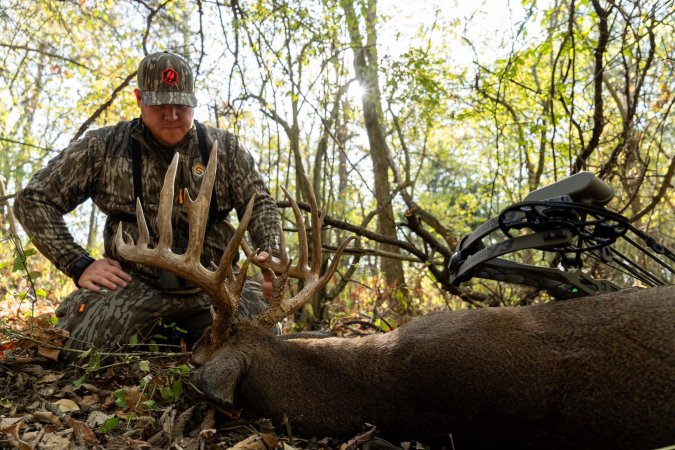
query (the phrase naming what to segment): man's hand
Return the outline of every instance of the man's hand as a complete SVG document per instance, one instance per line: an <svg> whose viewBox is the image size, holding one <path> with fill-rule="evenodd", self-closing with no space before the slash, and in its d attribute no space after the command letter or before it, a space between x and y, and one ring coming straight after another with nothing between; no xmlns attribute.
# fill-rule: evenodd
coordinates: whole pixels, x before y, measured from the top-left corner
<svg viewBox="0 0 675 450"><path fill-rule="evenodd" d="M122 270L120 262L116 260L108 258L105 258L95 261L87 267L78 280L78 284L82 287L97 292L104 288L113 290L119 287L125 287L132 281L132 277Z"/></svg>
<svg viewBox="0 0 675 450"><path fill-rule="evenodd" d="M274 275L271 270L261 269L263 280L261 284L261 287L263 295L266 300L271 300L273 293L273 285ZM258 255L253 258L255 262L260 263L266 262L268 258L271 258L267 252L261 251Z"/></svg>

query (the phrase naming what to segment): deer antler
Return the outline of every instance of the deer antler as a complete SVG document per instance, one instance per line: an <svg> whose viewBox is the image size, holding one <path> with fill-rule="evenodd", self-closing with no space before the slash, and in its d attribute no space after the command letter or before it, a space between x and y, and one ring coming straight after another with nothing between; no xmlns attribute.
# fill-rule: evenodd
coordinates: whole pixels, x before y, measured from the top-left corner
<svg viewBox="0 0 675 450"><path fill-rule="evenodd" d="M253 254L248 255L237 277L234 273L232 264L249 222L255 200L255 195L250 201L238 227L223 254L216 271L207 270L201 263L201 255L209 208L217 167L217 141L212 148L211 153L197 199L193 200L186 191L186 202L189 224L189 239L186 252L181 255L171 252L172 240L171 216L174 194L174 183L179 157L176 152L165 176L161 192L157 218L158 222L159 242L155 248L148 248L149 233L140 200L137 200L136 209L139 237L136 245L126 243L123 237L122 224L118 226L115 241L119 255L129 261L155 267L172 272L204 290L212 298L216 312L216 316L212 329L213 342L224 339L229 334L229 326L236 315L240 296L245 280L247 269Z"/></svg>
<svg viewBox="0 0 675 450"><path fill-rule="evenodd" d="M197 199L193 201L186 189L186 202L189 224L189 240L186 252L181 255L171 252L172 236L171 217L174 195L174 183L179 157L175 155L165 176L161 192L158 213L159 244L154 248L149 248L149 231L139 199L136 208L139 236L136 245L125 242L121 223L117 230L115 241L119 255L129 261L155 267L172 272L201 288L212 298L217 312L211 330L211 341L215 347L228 337L232 321L236 314L249 263L253 260L257 252L252 252L243 240L244 235L251 217L255 196L249 201L247 208L223 254L217 270L211 271L203 266L200 259L217 164L217 143L214 143ZM354 236L348 237L340 244L327 271L321 277L321 230L324 215L319 210L309 180L305 177L305 182L308 186L313 241L311 262L309 256L306 230L300 209L286 189L282 188L293 209L299 235L300 256L296 265L292 267L285 252L282 232L281 252L281 262L257 264L282 274L276 281L273 297L269 306L256 318L256 323L264 327L271 327L280 320L296 311L309 301L313 294L326 285L336 270L340 257ZM283 288L288 276L305 281L303 289L291 298L283 299ZM235 276L232 264L241 244L247 256L240 270L239 275Z"/></svg>
<svg viewBox="0 0 675 450"><path fill-rule="evenodd" d="M264 327L270 327L282 319L298 310L310 300L313 294L325 286L335 273L340 257L348 245L356 237L350 236L343 240L336 251L330 265L324 274L320 275L322 250L321 236L324 214L318 207L314 192L308 179L303 174L303 179L307 186L311 213L312 245L312 258L309 257L307 234L300 208L285 188L281 187L293 210L298 231L299 249L300 254L296 265L292 267L288 258L282 240L281 251L281 257L278 262L270 261L260 264L253 259L254 264L277 273L281 273L283 282L277 284L269 305L254 321ZM304 281L304 288L291 298L283 298L283 287L288 276ZM252 254L249 249L242 245L249 259Z"/></svg>

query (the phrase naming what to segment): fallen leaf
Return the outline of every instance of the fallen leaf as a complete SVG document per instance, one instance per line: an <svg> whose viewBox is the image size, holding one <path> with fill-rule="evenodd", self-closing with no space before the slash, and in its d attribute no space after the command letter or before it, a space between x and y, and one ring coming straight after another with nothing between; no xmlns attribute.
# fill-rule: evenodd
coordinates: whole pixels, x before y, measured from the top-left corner
<svg viewBox="0 0 675 450"><path fill-rule="evenodd" d="M355 450L361 448L371 441L375 435L377 431L376 427L372 425L367 424L365 425L371 427L370 429L363 433L353 438L347 442L341 445L340 450Z"/></svg>
<svg viewBox="0 0 675 450"><path fill-rule="evenodd" d="M20 430L23 424L22 418L10 418L6 419L0 419L0 434L5 434L14 438L14 439L18 439Z"/></svg>
<svg viewBox="0 0 675 450"><path fill-rule="evenodd" d="M236 444L232 447L230 447L230 450L267 450L276 446L278 442L277 438L270 434L264 433L252 435Z"/></svg>
<svg viewBox="0 0 675 450"><path fill-rule="evenodd" d="M143 403L149 399L149 397L135 386L123 388L123 398L126 403L127 407L132 409L138 413L143 413L146 409Z"/></svg>
<svg viewBox="0 0 675 450"><path fill-rule="evenodd" d="M13 426L18 422L21 422L23 419L23 417L11 417L9 418L0 418L0 433L7 433L9 432L5 430Z"/></svg>
<svg viewBox="0 0 675 450"><path fill-rule="evenodd" d="M39 345L38 344L37 352L38 350L38 354L48 359L53 361L57 361L60 353L60 349L52 348Z"/></svg>
<svg viewBox="0 0 675 450"><path fill-rule="evenodd" d="M173 436L173 430L175 422L175 418L177 413L176 409L171 405L162 415L160 419L160 424L162 425L162 429L166 437L167 437L171 440Z"/></svg>
<svg viewBox="0 0 675 450"><path fill-rule="evenodd" d="M39 378L34 382L37 384L41 384L53 382L58 380L62 378L65 374L61 372L49 372Z"/></svg>
<svg viewBox="0 0 675 450"><path fill-rule="evenodd" d="M60 419L54 414L48 411L37 411L33 414L37 419L45 423L50 423L57 427L61 425Z"/></svg>
<svg viewBox="0 0 675 450"><path fill-rule="evenodd" d="M61 399L54 402L53 403L58 406L60 411L64 412L68 412L79 411L80 407L73 401L69 399Z"/></svg>
<svg viewBox="0 0 675 450"><path fill-rule="evenodd" d="M171 435L173 439L176 439L184 436L185 426L192 416L194 412L195 406L193 405L179 415L174 424L173 430Z"/></svg>
<svg viewBox="0 0 675 450"><path fill-rule="evenodd" d="M73 419L69 417L67 420L68 425L72 427L77 440L79 441L82 440L88 444L97 444L98 442L93 432L87 424L83 422Z"/></svg>
<svg viewBox="0 0 675 450"><path fill-rule="evenodd" d="M86 395L82 397L82 402L86 405L91 406L99 404L100 400L99 396L95 394L91 394L93 395Z"/></svg>
<svg viewBox="0 0 675 450"><path fill-rule="evenodd" d="M68 437L64 436L60 436L55 433L51 433L47 438L42 447L44 448L48 448L52 450L69 450L72 446L71 441Z"/></svg>
<svg viewBox="0 0 675 450"><path fill-rule="evenodd" d="M88 416L86 422L87 426L91 428L96 428L104 423L109 419L116 416L113 414L106 414L100 411L92 411Z"/></svg>

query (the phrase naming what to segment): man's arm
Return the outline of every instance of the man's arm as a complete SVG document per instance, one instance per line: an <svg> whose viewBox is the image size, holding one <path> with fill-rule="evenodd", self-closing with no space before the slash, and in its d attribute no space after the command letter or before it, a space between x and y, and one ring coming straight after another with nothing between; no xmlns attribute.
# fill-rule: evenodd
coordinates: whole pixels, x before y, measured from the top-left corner
<svg viewBox="0 0 675 450"><path fill-rule="evenodd" d="M84 248L76 243L65 222L63 216L71 211L93 194L93 188L104 161L103 154L103 144L98 136L88 133L86 137L72 143L44 168L36 172L25 188L18 193L13 209L27 234L37 249L51 261L57 268L73 278L76 283L85 272L92 272L92 266L98 266Z"/></svg>

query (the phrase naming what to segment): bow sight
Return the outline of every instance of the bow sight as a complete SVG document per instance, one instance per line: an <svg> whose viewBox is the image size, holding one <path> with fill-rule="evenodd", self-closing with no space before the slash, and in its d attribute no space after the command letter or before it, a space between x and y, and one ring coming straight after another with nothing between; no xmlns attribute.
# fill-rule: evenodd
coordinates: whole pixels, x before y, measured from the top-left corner
<svg viewBox="0 0 675 450"><path fill-rule="evenodd" d="M647 286L667 285L671 283L675 270L671 264L675 261L674 253L645 233L632 226L624 216L610 211L603 207L613 198L613 189L590 172L581 172L553 184L531 192L523 201L506 208L498 216L486 222L462 240L449 262L450 284L457 284L475 277L526 285L547 291L555 298L561 300L621 290L620 286L608 280L594 278L581 270L586 259L594 259L637 280ZM558 267L543 267L515 262L499 257L526 249L534 249L556 253ZM620 238L654 262L659 269L651 271L614 246ZM494 233L501 232L502 239L494 243Z"/></svg>

